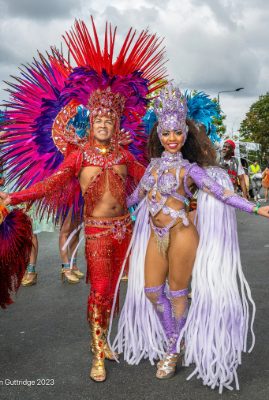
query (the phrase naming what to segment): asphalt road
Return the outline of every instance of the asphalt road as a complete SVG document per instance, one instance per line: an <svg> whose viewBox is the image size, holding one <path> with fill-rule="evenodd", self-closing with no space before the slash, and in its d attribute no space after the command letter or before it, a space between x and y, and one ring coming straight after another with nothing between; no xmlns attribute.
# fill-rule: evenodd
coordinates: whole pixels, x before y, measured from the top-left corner
<svg viewBox="0 0 269 400"><path fill-rule="evenodd" d="M255 325L256 345L252 354L243 356L243 365L239 368L240 391L226 391L220 396L217 392L203 386L199 380L185 381L192 368L182 368L174 378L166 381L158 381L155 377L155 368L145 361L138 366L129 366L123 362L119 364L107 362L108 380L103 383L94 383L88 377L91 357L88 349L89 341L86 317L86 304L88 288L84 281L77 285L62 284L60 277L60 263L57 248L57 233L53 234L43 233L39 235L40 248L38 264L38 284L32 287L21 287L16 298L16 302L6 310L0 312L0 400L46 400L56 398L66 400L126 400L165 400L212 400L216 399L269 400L269 322L268 315L269 293L268 289L269 279L268 269L269 265L269 220L238 212L238 224L243 267L257 305L257 313ZM85 264L81 248L79 259L81 269L85 271ZM125 294L126 284L122 283L122 296ZM19 381L24 381L24 385L18 385Z"/></svg>

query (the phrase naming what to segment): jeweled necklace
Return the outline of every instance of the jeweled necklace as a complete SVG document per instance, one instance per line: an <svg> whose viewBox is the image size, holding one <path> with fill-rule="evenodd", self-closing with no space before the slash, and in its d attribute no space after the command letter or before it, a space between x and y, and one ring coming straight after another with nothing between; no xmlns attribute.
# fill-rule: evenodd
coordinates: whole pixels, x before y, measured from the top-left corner
<svg viewBox="0 0 269 400"><path fill-rule="evenodd" d="M107 145L95 144L95 147L94 147L97 152L98 153L104 155L102 156L107 156L109 154L113 152L114 148L111 144Z"/></svg>
<svg viewBox="0 0 269 400"><path fill-rule="evenodd" d="M159 168L161 170L167 170L178 167L179 166L183 164L185 160L184 160L181 152L178 152L173 154L166 151L164 151L161 156Z"/></svg>

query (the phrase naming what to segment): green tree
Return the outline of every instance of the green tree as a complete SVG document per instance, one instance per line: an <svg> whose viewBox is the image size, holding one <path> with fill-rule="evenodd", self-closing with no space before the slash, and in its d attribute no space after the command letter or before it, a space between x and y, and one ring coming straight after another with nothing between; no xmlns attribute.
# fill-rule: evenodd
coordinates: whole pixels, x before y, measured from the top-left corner
<svg viewBox="0 0 269 400"><path fill-rule="evenodd" d="M269 93L265 93L267 94L259 96L259 100L252 104L245 118L241 123L240 128L240 133L244 140L245 141L250 141L258 143L261 145L261 149L262 157L264 161L269 158Z"/></svg>
<svg viewBox="0 0 269 400"><path fill-rule="evenodd" d="M219 115L220 115L219 118L213 118L213 123L216 127L217 131L217 133L221 138L225 136L226 131L226 127L224 124L224 122L226 118L226 116L221 109L220 105L218 103ZM215 98L212 100L216 103L217 103L217 99Z"/></svg>

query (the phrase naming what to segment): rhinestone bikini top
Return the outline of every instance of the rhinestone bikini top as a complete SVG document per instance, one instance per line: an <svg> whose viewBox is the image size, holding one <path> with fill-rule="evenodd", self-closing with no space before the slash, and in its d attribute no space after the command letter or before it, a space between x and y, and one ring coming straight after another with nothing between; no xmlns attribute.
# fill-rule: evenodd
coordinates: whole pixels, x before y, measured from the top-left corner
<svg viewBox="0 0 269 400"><path fill-rule="evenodd" d="M151 199L148 198L148 204L150 212L154 217L163 207L170 196L186 204L190 203L187 198L177 193L180 183L179 177L181 168L188 164L182 157L181 153L171 154L167 152L163 152L162 157L157 159L152 160L147 172L143 177L141 183L142 188L149 193L152 189ZM157 201L156 196L157 192L159 192L161 196L160 200ZM170 172L171 169L176 169L176 175ZM154 169L156 171L157 177L151 174Z"/></svg>

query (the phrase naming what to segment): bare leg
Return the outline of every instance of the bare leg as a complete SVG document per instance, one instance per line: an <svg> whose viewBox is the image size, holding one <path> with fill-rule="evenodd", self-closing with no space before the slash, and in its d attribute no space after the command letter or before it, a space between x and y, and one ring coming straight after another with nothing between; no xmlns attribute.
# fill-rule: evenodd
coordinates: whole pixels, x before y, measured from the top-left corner
<svg viewBox="0 0 269 400"><path fill-rule="evenodd" d="M186 321L187 316L188 302L187 298L188 290L188 285L190 280L198 243L198 235L196 229L192 223L191 223L189 227L185 227L180 223L170 230L170 245L168 251L169 270L168 275L169 287L170 285L169 295L171 310L171 316L173 332L169 339L168 355L158 364L157 378L161 379L165 379L174 375L178 359L177 352L177 342L181 331Z"/></svg>
<svg viewBox="0 0 269 400"><path fill-rule="evenodd" d="M187 298L187 289L190 281L199 240L197 231L193 224L190 224L189 227L184 227L179 224L172 228L170 233L171 237L171 241L168 253L169 265L169 274L168 278L172 303L172 307L174 318L178 321L182 318L186 312Z"/></svg>
<svg viewBox="0 0 269 400"><path fill-rule="evenodd" d="M33 234L32 239L32 246L30 258L30 264L35 265L36 265L38 253L38 239L36 234Z"/></svg>
<svg viewBox="0 0 269 400"><path fill-rule="evenodd" d="M69 255L69 250L68 245L64 250L63 248L69 236L72 231L73 222L72 221L72 209L70 209L70 210L64 221L60 231L59 238L59 250L62 262L62 276L63 280L67 279L68 283L77 283L79 282L79 278L74 274L70 268ZM76 243L75 240L74 243Z"/></svg>
<svg viewBox="0 0 269 400"><path fill-rule="evenodd" d="M80 230L76 232L76 233L73 237L69 245L68 252L68 256L70 261L74 253L74 256L74 261L73 266L76 267L77 265L76 260L77 262L77 252L75 253L76 248L79 242L80 232ZM72 233L75 229L77 229L80 223L81 222L75 219L76 220L72 220L70 224L69 233L68 235Z"/></svg>
<svg viewBox="0 0 269 400"><path fill-rule="evenodd" d="M32 246L29 263L27 267L21 283L23 287L24 286L31 286L37 283L37 274L35 268L36 268L36 264L38 252L38 242L37 235L33 233L32 238Z"/></svg>
<svg viewBox="0 0 269 400"><path fill-rule="evenodd" d="M169 278L168 276L170 291L170 296L175 327L175 337L177 338L186 321L188 304L187 299L188 289L197 250L199 239L197 231L193 224L190 224L187 228L179 224L172 228L170 233L171 237L171 242L168 253L169 265Z"/></svg>
<svg viewBox="0 0 269 400"><path fill-rule="evenodd" d="M145 261L145 295L151 302L161 323L167 338L169 341L173 334L173 323L171 305L170 301L167 296L165 290L165 283L168 271L168 262L167 257L160 253L153 232L152 232L148 243ZM175 364L169 365L175 360L169 360L169 364L168 368L170 370L162 375L158 370L156 376L162 380L164 376L169 377L173 375L175 371ZM163 361L158 362L158 368L163 367Z"/></svg>
<svg viewBox="0 0 269 400"><path fill-rule="evenodd" d="M78 231L73 238L70 243L69 248L69 258L70 260L72 256L75 251L76 248L78 244L80 235L80 231ZM77 225L73 225L70 233L75 229L77 228ZM77 256L77 252L74 257L75 259Z"/></svg>
<svg viewBox="0 0 269 400"><path fill-rule="evenodd" d="M168 252L169 268L169 273L168 278L170 289L174 291L184 289L188 287L190 280L199 240L198 234L196 228L191 222L188 227L183 226L179 224L172 228L170 232L170 244Z"/></svg>
<svg viewBox="0 0 269 400"><path fill-rule="evenodd" d="M150 300L154 307L160 321L165 331L167 337L172 336L171 315L171 306L165 292L165 284L166 278L168 271L168 264L167 257L160 253L153 232L151 234L148 244L145 259L145 293L146 297Z"/></svg>
<svg viewBox="0 0 269 400"><path fill-rule="evenodd" d="M168 262L167 257L163 256L159 251L153 232L152 232L148 243L145 260L145 287L153 287L162 285L165 281L168 273Z"/></svg>
<svg viewBox="0 0 269 400"><path fill-rule="evenodd" d="M59 236L59 250L61 259L63 264L65 264L69 263L68 249L67 247L64 251L63 248L63 247L67 240L70 233L72 222L72 209L71 209L65 219L61 228Z"/></svg>
<svg viewBox="0 0 269 400"><path fill-rule="evenodd" d="M79 242L80 233L80 229L74 236L69 245L68 254L70 262L72 257L74 254L72 269L73 273L80 279L82 279L84 277L84 273L82 273L79 269L77 265L77 251L75 252L77 246ZM76 220L74 221L72 221L70 229L70 234L76 229L77 229L80 223L80 221Z"/></svg>

